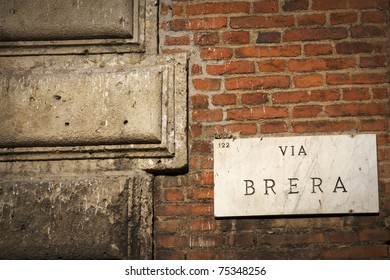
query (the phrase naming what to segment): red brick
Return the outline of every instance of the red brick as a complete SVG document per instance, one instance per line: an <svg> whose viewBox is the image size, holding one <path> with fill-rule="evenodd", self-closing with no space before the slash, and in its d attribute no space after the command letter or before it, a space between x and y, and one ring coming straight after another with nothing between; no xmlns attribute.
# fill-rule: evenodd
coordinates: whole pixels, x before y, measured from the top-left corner
<svg viewBox="0 0 390 280"><path fill-rule="evenodd" d="M336 44L336 47L337 53L342 54L347 54L364 53L368 53L373 51L373 47L370 43L366 42L342 42L344 43L340 43Z"/></svg>
<svg viewBox="0 0 390 280"><path fill-rule="evenodd" d="M210 60L223 60L230 59L233 55L233 53L232 49L228 48L201 48L200 50L201 56L203 59Z"/></svg>
<svg viewBox="0 0 390 280"><path fill-rule="evenodd" d="M203 109L208 108L209 103L208 102L208 97L209 96L205 95L198 94L196 95L191 96L191 104L192 108L200 109L201 108Z"/></svg>
<svg viewBox="0 0 390 280"><path fill-rule="evenodd" d="M199 203L195 204L191 204L187 203L188 204L179 205L175 204L163 205L156 206L156 215L161 216L178 216L199 215L208 215L213 214L214 209L212 205Z"/></svg>
<svg viewBox="0 0 390 280"><path fill-rule="evenodd" d="M175 16L181 16L183 14L184 10L183 6L175 5L172 8L172 15Z"/></svg>
<svg viewBox="0 0 390 280"><path fill-rule="evenodd" d="M173 251L160 251L159 248L157 248L156 257L157 260L183 260L185 259L185 255L183 252Z"/></svg>
<svg viewBox="0 0 390 280"><path fill-rule="evenodd" d="M384 258L388 257L388 250L387 245L381 245L379 246L370 246L354 247L350 246L346 247L342 247L323 249L321 254L322 258L327 259L369 259Z"/></svg>
<svg viewBox="0 0 390 280"><path fill-rule="evenodd" d="M214 195L213 188L207 187L209 188L203 188L205 187L199 188L188 190L188 199L196 200L200 200L209 199L209 200L214 198ZM213 173L210 173L212 174L207 176L211 177L205 180L210 181L206 184L205 182L203 185L211 185L213 184L213 180L212 177Z"/></svg>
<svg viewBox="0 0 390 280"><path fill-rule="evenodd" d="M192 120L196 122L210 122L221 121L222 119L223 113L221 109L197 109L192 111Z"/></svg>
<svg viewBox="0 0 390 280"><path fill-rule="evenodd" d="M362 12L361 18L361 22L364 23L385 23L386 21L386 16L385 12L381 11L371 11L367 12Z"/></svg>
<svg viewBox="0 0 390 280"><path fill-rule="evenodd" d="M280 43L281 39L281 33L279 32L259 32L256 41L256 43L260 44L279 43Z"/></svg>
<svg viewBox="0 0 390 280"><path fill-rule="evenodd" d="M250 46L237 48L235 51L236 56L239 57L292 57L297 56L301 54L301 47L298 45L291 45L289 46L284 46L266 47Z"/></svg>
<svg viewBox="0 0 390 280"><path fill-rule="evenodd" d="M327 0L313 0L312 7L312 9L317 10L324 10L339 9L343 9L348 8L348 1L346 0L331 1Z"/></svg>
<svg viewBox="0 0 390 280"><path fill-rule="evenodd" d="M194 34L194 41L196 45L202 45L200 46L210 45L214 45L218 43L219 41L219 37L218 33L214 32L199 32Z"/></svg>
<svg viewBox="0 0 390 280"><path fill-rule="evenodd" d="M377 8L377 0L349 0L349 7L353 9L358 9L373 8Z"/></svg>
<svg viewBox="0 0 390 280"><path fill-rule="evenodd" d="M389 121L386 119L380 119L376 120L361 120L361 131L385 131L387 130L389 125Z"/></svg>
<svg viewBox="0 0 390 280"><path fill-rule="evenodd" d="M214 94L212 97L212 101L213 105L218 106L232 105L236 104L237 100L237 96L234 94Z"/></svg>
<svg viewBox="0 0 390 280"><path fill-rule="evenodd" d="M356 122L354 121L309 121L305 122L296 122L292 123L292 131L295 133L306 133L323 132L321 133L328 132L342 132L349 131L356 128Z"/></svg>
<svg viewBox="0 0 390 280"><path fill-rule="evenodd" d="M301 234L296 233L292 234L285 233L283 234L275 234L267 235L266 237L260 236L259 237L257 241L259 243L266 243L271 245L272 246L280 246L292 244L313 244L324 243L325 241L323 233L299 233Z"/></svg>
<svg viewBox="0 0 390 280"><path fill-rule="evenodd" d="M354 38L366 38L381 37L385 37L385 33L386 35L384 28L376 26L366 25L362 25L364 26L356 26L351 28L351 37Z"/></svg>
<svg viewBox="0 0 390 280"><path fill-rule="evenodd" d="M272 95L272 99L274 104L287 103L297 103L306 102L310 101L310 96L308 92L304 91L300 91L296 92L277 92Z"/></svg>
<svg viewBox="0 0 390 280"><path fill-rule="evenodd" d="M215 259L215 252L211 251L191 251L186 254L186 259L189 260L206 260Z"/></svg>
<svg viewBox="0 0 390 280"><path fill-rule="evenodd" d="M250 39L250 37L249 32L245 31L230 31L222 33L222 39L225 43L232 44L245 44L249 43Z"/></svg>
<svg viewBox="0 0 390 280"><path fill-rule="evenodd" d="M166 36L165 39L165 44L168 45L189 45L190 43L190 39L188 35L184 35L182 36L175 37L173 36Z"/></svg>
<svg viewBox="0 0 390 280"><path fill-rule="evenodd" d="M191 149L191 153L194 154L207 154L211 153L212 149L212 145L210 141L198 140L192 143Z"/></svg>
<svg viewBox="0 0 390 280"><path fill-rule="evenodd" d="M386 228L376 228L372 229L365 229L361 230L358 234L360 242L361 241L389 241L390 239L390 229Z"/></svg>
<svg viewBox="0 0 390 280"><path fill-rule="evenodd" d="M304 50L306 55L323 55L332 54L333 47L329 44L308 44L304 46Z"/></svg>
<svg viewBox="0 0 390 280"><path fill-rule="evenodd" d="M215 29L219 29L223 28L227 26L227 18L225 17L215 17L211 18L189 19L175 19L170 22L170 29L174 31L189 30L200 30Z"/></svg>
<svg viewBox="0 0 390 280"><path fill-rule="evenodd" d="M312 105L314 106L302 106L294 107L293 112L293 117L296 118L302 118L317 117L322 111L322 106L316 106Z"/></svg>
<svg viewBox="0 0 390 280"><path fill-rule="evenodd" d="M268 98L266 94L262 93L249 93L247 94L242 94L241 101L243 104L250 105L258 105L266 103L268 100Z"/></svg>
<svg viewBox="0 0 390 280"><path fill-rule="evenodd" d="M352 231L344 231L342 232L329 232L327 235L328 238L330 243L348 243L350 244L356 242L357 238L356 233Z"/></svg>
<svg viewBox="0 0 390 280"><path fill-rule="evenodd" d="M252 123L235 123L233 124L212 126L205 129L205 135L211 137L211 136L220 135L229 135L238 133L241 135L252 135L256 134L257 130L257 125Z"/></svg>
<svg viewBox="0 0 390 280"><path fill-rule="evenodd" d="M360 64L359 66L363 68L368 68L385 67L387 64L387 57L385 56L369 56L367 57L361 57L360 60Z"/></svg>
<svg viewBox="0 0 390 280"><path fill-rule="evenodd" d="M285 11L289 11L304 10L308 9L309 4L309 0L287 0L284 2L283 9Z"/></svg>
<svg viewBox="0 0 390 280"><path fill-rule="evenodd" d="M286 88L290 86L290 80L289 76L265 76L263 77L251 77L231 78L225 80L225 87L227 90L248 89L258 89L281 88Z"/></svg>
<svg viewBox="0 0 390 280"><path fill-rule="evenodd" d="M213 185L214 183L214 176L213 172L203 172L199 174L199 179L201 184L204 185Z"/></svg>
<svg viewBox="0 0 390 280"><path fill-rule="evenodd" d="M358 18L358 16L356 12L339 12L337 13L332 13L330 17L331 24L335 25L340 24L349 24L356 23Z"/></svg>
<svg viewBox="0 0 390 280"><path fill-rule="evenodd" d="M344 69L356 67L355 66L356 63L354 58L348 58L328 58L327 59L321 58L302 59L296 60L290 60L287 65L290 71L312 71L319 70Z"/></svg>
<svg viewBox="0 0 390 280"><path fill-rule="evenodd" d="M272 59L268 60L265 60L258 62L259 71L264 72L281 72L285 70L286 64L285 60L277 60Z"/></svg>
<svg viewBox="0 0 390 280"><path fill-rule="evenodd" d="M183 191L180 189L164 189L163 192L164 200L167 201L180 201L184 200L184 198Z"/></svg>
<svg viewBox="0 0 390 280"><path fill-rule="evenodd" d="M248 13L250 8L249 3L243 2L239 2L235 3L208 3L202 4L188 5L186 8L186 13L190 15L213 14L218 14L241 13Z"/></svg>
<svg viewBox="0 0 390 280"><path fill-rule="evenodd" d="M284 27L289 27L294 25L294 17L290 15L285 16L283 15L274 15L272 16L257 16L237 17L231 18L230 27L235 29L248 28L263 28Z"/></svg>
<svg viewBox="0 0 390 280"><path fill-rule="evenodd" d="M311 101L323 102L328 101L332 101L339 100L341 95L339 91L335 90L315 90L311 91Z"/></svg>
<svg viewBox="0 0 390 280"><path fill-rule="evenodd" d="M351 79L349 75L350 74L340 73L330 73L326 75L326 80L327 84L332 85L351 84Z"/></svg>
<svg viewBox="0 0 390 280"><path fill-rule="evenodd" d="M288 130L287 124L284 122L268 122L263 124L262 124L260 129L261 133L267 134L274 133L278 133L287 132Z"/></svg>
<svg viewBox="0 0 390 280"><path fill-rule="evenodd" d="M202 134L202 125L196 124L195 125L191 125L190 128L189 132L190 132L191 137L197 138L198 137Z"/></svg>
<svg viewBox="0 0 390 280"><path fill-rule="evenodd" d="M195 65L192 65L191 69L191 73L194 75L197 75L202 74L202 66L197 64L193 64Z"/></svg>
<svg viewBox="0 0 390 280"><path fill-rule="evenodd" d="M368 100L371 98L370 93L368 89L346 89L344 90L343 91L343 99L349 101L359 101Z"/></svg>
<svg viewBox="0 0 390 280"><path fill-rule="evenodd" d="M358 104L351 103L346 104L339 104L329 105L325 107L325 111L328 115L332 117L343 116L363 116L380 115L384 115L388 113L388 108L385 104L381 103L377 104L364 104L356 103Z"/></svg>
<svg viewBox="0 0 390 280"><path fill-rule="evenodd" d="M164 248L172 248L181 249L186 248L186 247L188 243L188 238L186 237L174 235L170 236L158 236L156 237L156 241L158 246Z"/></svg>
<svg viewBox="0 0 390 280"><path fill-rule="evenodd" d="M260 107L248 108L235 109L231 109L227 110L227 120L236 120L240 121L245 120L255 120L260 119L277 118L281 118L288 117L289 114L287 108L281 107L271 107L264 106Z"/></svg>
<svg viewBox="0 0 390 280"><path fill-rule="evenodd" d="M388 97L388 88L376 88L372 89L373 94L373 98L376 99L384 99Z"/></svg>
<svg viewBox="0 0 390 280"><path fill-rule="evenodd" d="M272 13L280 11L279 10L278 0L271 0L269 1L254 2L253 5L254 13Z"/></svg>
<svg viewBox="0 0 390 280"><path fill-rule="evenodd" d="M158 220L155 224L158 231L168 232L172 232L176 233L179 232L180 228L183 227L183 221L181 220L176 219L174 220Z"/></svg>
<svg viewBox="0 0 390 280"><path fill-rule="evenodd" d="M294 83L297 88L304 88L321 86L323 83L323 79L322 75L318 74L313 74L309 75L293 76Z"/></svg>
<svg viewBox="0 0 390 280"><path fill-rule="evenodd" d="M209 91L218 90L220 89L221 81L220 79L213 79L207 78L201 79L197 78L192 80L193 84L195 89L205 91Z"/></svg>
<svg viewBox="0 0 390 280"><path fill-rule="evenodd" d="M298 24L302 26L317 25L324 25L326 22L326 15L322 13L320 14L306 14L299 16L298 17Z"/></svg>
<svg viewBox="0 0 390 280"><path fill-rule="evenodd" d="M386 73L366 73L362 74L358 74L352 75L352 83L357 84L368 84L387 83L388 81L388 77Z"/></svg>
<svg viewBox="0 0 390 280"><path fill-rule="evenodd" d="M284 37L284 41L311 41L331 39L336 40L340 39L344 39L348 37L348 32L346 28L342 27L337 27L333 28L316 28L294 29L290 29L285 31Z"/></svg>
<svg viewBox="0 0 390 280"><path fill-rule="evenodd" d="M253 62L249 61L233 61L235 62L224 63L226 64L212 65L207 65L206 69L207 73L213 75L234 74L254 73L255 72L255 68Z"/></svg>
<svg viewBox="0 0 390 280"><path fill-rule="evenodd" d="M193 231L214 231L216 228L216 223L214 219L196 219L190 221L190 230Z"/></svg>

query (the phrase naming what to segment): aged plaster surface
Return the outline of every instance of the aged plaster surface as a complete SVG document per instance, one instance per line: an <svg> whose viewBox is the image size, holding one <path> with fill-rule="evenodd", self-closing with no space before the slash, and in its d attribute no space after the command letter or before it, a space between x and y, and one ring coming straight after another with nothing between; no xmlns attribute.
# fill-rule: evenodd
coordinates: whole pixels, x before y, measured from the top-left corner
<svg viewBox="0 0 390 280"><path fill-rule="evenodd" d="M1 100L0 159L0 259L26 259L56 258L75 259L152 259L152 194L153 174L182 171L187 167L187 134L186 57L182 55L157 55L157 6L154 0L133 0L133 5L140 20L134 20L132 38L118 39L106 38L86 39L76 35L69 40L29 41L25 34L18 38L23 41L0 40L0 96Z"/></svg>

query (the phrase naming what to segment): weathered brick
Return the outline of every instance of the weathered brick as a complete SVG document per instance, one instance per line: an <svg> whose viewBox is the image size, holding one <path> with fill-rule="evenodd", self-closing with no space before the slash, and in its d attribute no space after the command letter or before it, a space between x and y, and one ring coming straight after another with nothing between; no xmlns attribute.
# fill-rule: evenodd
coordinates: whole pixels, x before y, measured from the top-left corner
<svg viewBox="0 0 390 280"><path fill-rule="evenodd" d="M326 22L326 15L323 13L319 14L306 14L299 16L297 20L298 24L302 26L317 25L324 25Z"/></svg>
<svg viewBox="0 0 390 280"><path fill-rule="evenodd" d="M368 53L373 51L373 45L367 42L342 42L344 43L340 43L336 44L336 49L337 53L341 54L345 54L364 53Z"/></svg>
<svg viewBox="0 0 390 280"><path fill-rule="evenodd" d="M367 246L355 247L351 246L345 247L338 247L323 249L321 255L322 258L327 259L366 259L370 258L373 259L380 258L384 258L388 257L388 250L387 245L382 245L378 246Z"/></svg>
<svg viewBox="0 0 390 280"><path fill-rule="evenodd" d="M267 94L263 93L249 93L247 94L242 94L241 98L241 102L244 104L249 105L258 105L266 103L268 100Z"/></svg>
<svg viewBox="0 0 390 280"><path fill-rule="evenodd" d="M245 44L249 43L250 39L250 35L249 32L245 31L230 31L222 33L222 38L223 42L230 44Z"/></svg>
<svg viewBox="0 0 390 280"><path fill-rule="evenodd" d="M310 106L300 106L294 107L293 112L293 117L296 118L305 118L316 117L321 113L323 109L322 106L317 106L314 105Z"/></svg>
<svg viewBox="0 0 390 280"><path fill-rule="evenodd" d="M199 219L191 220L190 223L190 229L193 231L212 231L216 229L216 223L215 219L205 219L201 218L203 219Z"/></svg>
<svg viewBox="0 0 390 280"><path fill-rule="evenodd" d="M357 240L357 236L355 232L353 231L334 231L336 232L331 232L327 233L327 236L329 240L329 242L334 243L348 243L350 244L356 241Z"/></svg>
<svg viewBox="0 0 390 280"><path fill-rule="evenodd" d="M354 38L368 38L381 37L385 37L385 31L382 27L376 26L366 25L362 25L360 26L356 26L351 28L351 37Z"/></svg>
<svg viewBox="0 0 390 280"><path fill-rule="evenodd" d="M221 109L197 109L192 111L192 117L193 121L198 122L212 122L221 121L222 119L223 113Z"/></svg>
<svg viewBox="0 0 390 280"><path fill-rule="evenodd" d="M363 68L368 68L385 67L387 64L387 57L385 56L368 56L366 57L361 57L359 66Z"/></svg>
<svg viewBox="0 0 390 280"><path fill-rule="evenodd" d="M322 75L318 74L312 74L308 75L293 76L294 85L298 88L304 88L321 86L323 83L323 79Z"/></svg>
<svg viewBox="0 0 390 280"><path fill-rule="evenodd" d="M382 103L376 104L371 104L349 103L347 104L337 104L329 105L325 107L325 111L328 115L332 117L341 116L365 116L380 115L384 115L388 113L388 109L387 105Z"/></svg>
<svg viewBox="0 0 390 280"><path fill-rule="evenodd" d="M183 236L171 235L167 236L158 236L156 239L157 245L163 248L171 248L182 249L186 247L188 243L188 238Z"/></svg>
<svg viewBox="0 0 390 280"><path fill-rule="evenodd" d="M331 39L336 40L340 39L344 39L348 37L348 30L344 27L336 27L334 28L312 28L296 29L292 29L286 30L284 35L283 40L287 42L292 41L313 41Z"/></svg>
<svg viewBox="0 0 390 280"><path fill-rule="evenodd" d="M202 48L200 49L201 57L206 60L224 60L229 59L233 56L233 52L232 49L228 48L212 48L208 47L210 48Z"/></svg>
<svg viewBox="0 0 390 280"><path fill-rule="evenodd" d="M155 226L156 230L164 232L170 232L177 233L183 227L184 221L180 219L174 219L172 220L159 220L155 222Z"/></svg>
<svg viewBox="0 0 390 280"><path fill-rule="evenodd" d="M356 12L334 12L336 13L331 13L330 20L331 24L335 25L340 24L349 24L356 23L358 18L358 16Z"/></svg>
<svg viewBox="0 0 390 280"><path fill-rule="evenodd" d="M163 197L165 201L180 201L184 200L184 195L182 189L165 189L161 192L163 193Z"/></svg>
<svg viewBox="0 0 390 280"><path fill-rule="evenodd" d="M214 209L212 204L195 203L195 204L188 203L186 204L170 204L160 205L156 207L155 206L156 214L156 215L161 216L178 216L199 215L209 215L213 214ZM171 237L172 242L173 241Z"/></svg>
<svg viewBox="0 0 390 280"><path fill-rule="evenodd" d="M257 240L258 243L265 243L270 244L273 246L282 246L290 244L313 244L324 243L325 241L323 233L318 233L315 232L311 233L303 233L297 234L299 233L290 234L284 233L286 234L275 234L263 236L259 236Z"/></svg>
<svg viewBox="0 0 390 280"><path fill-rule="evenodd" d="M231 109L227 110L227 115L226 119L229 120L239 120L237 121L250 120L264 119L275 118L281 118L288 117L289 114L287 108L281 107L271 107L263 106L261 107L233 109Z"/></svg>
<svg viewBox="0 0 390 280"><path fill-rule="evenodd" d="M257 130L257 125L254 123L233 123L235 124L221 125L217 125L205 128L205 136L226 135L235 134L239 133L241 135L252 135L256 134Z"/></svg>
<svg viewBox="0 0 390 280"><path fill-rule="evenodd" d="M269 60L263 60L258 62L259 71L262 72L281 72L285 70L286 66L286 61L284 60L271 59Z"/></svg>
<svg viewBox="0 0 390 280"><path fill-rule="evenodd" d="M215 259L215 252L208 250L210 251L191 251L186 254L186 259L189 260L206 260Z"/></svg>
<svg viewBox="0 0 390 280"><path fill-rule="evenodd" d="M279 32L259 32L256 41L256 43L260 44L269 43L280 43L281 39L281 33Z"/></svg>
<svg viewBox="0 0 390 280"><path fill-rule="evenodd" d="M188 35L185 35L181 36L176 36L178 37L172 36L166 36L165 39L165 44L168 45L189 45L190 43L190 39Z"/></svg>
<svg viewBox="0 0 390 280"><path fill-rule="evenodd" d="M191 153L194 154L207 154L211 153L212 149L212 144L210 141L198 140L193 142L191 146Z"/></svg>
<svg viewBox="0 0 390 280"><path fill-rule="evenodd" d="M296 103L307 102L311 100L311 98L308 92L306 91L297 91L293 92L277 92L272 95L272 100L274 104L292 103Z"/></svg>
<svg viewBox="0 0 390 280"><path fill-rule="evenodd" d="M288 27L293 26L295 21L293 16L289 15L286 16L282 15L274 15L272 16L255 16L237 17L231 18L230 23L230 27L234 29L249 28L262 28L283 27Z"/></svg>
<svg viewBox="0 0 390 280"><path fill-rule="evenodd" d="M328 44L308 44L304 46L304 51L306 55L323 55L332 54L333 49L332 45Z"/></svg>
<svg viewBox="0 0 390 280"><path fill-rule="evenodd" d="M169 25L171 30L173 31L190 30L200 30L215 29L219 29L223 28L227 26L227 18L225 17L214 17L212 18L190 19L175 19L171 21Z"/></svg>
<svg viewBox="0 0 390 280"><path fill-rule="evenodd" d="M335 70L352 68L356 66L355 58L349 57L345 58L321 58L301 59L297 60L293 59L288 62L287 66L290 71L305 71L324 70L328 70L335 69Z"/></svg>
<svg viewBox="0 0 390 280"><path fill-rule="evenodd" d="M295 133L303 133L326 132L343 132L352 130L356 128L356 122L354 121L347 120L345 121L313 121L297 122L293 122L292 125L292 131Z"/></svg>
<svg viewBox="0 0 390 280"><path fill-rule="evenodd" d="M389 121L386 119L375 119L373 120L361 120L361 131L386 131L389 125Z"/></svg>
<svg viewBox="0 0 390 280"><path fill-rule="evenodd" d="M379 1L373 0L349 0L349 7L352 9L360 9L373 8L377 8L377 2Z"/></svg>
<svg viewBox="0 0 390 280"><path fill-rule="evenodd" d="M374 228L372 229L362 229L358 234L360 242L361 241L389 241L390 239L390 229L386 228Z"/></svg>
<svg viewBox="0 0 390 280"><path fill-rule="evenodd" d="M315 90L311 91L311 101L321 102L330 101L335 101L340 99L341 95L341 93L337 90Z"/></svg>
<svg viewBox="0 0 390 280"><path fill-rule="evenodd" d="M207 73L213 75L234 74L254 73L255 72L255 68L253 62L249 61L234 61L229 63L214 65L207 65L206 69Z"/></svg>
<svg viewBox="0 0 390 280"><path fill-rule="evenodd" d="M283 10L286 11L291 11L304 10L308 9L309 4L309 0L285 0L283 7Z"/></svg>
<svg viewBox="0 0 390 280"><path fill-rule="evenodd" d="M388 79L387 75L383 73L371 73L355 74L350 76L349 74L339 73L330 73L326 75L326 80L328 84L333 85L354 84L372 84L385 83L389 80Z"/></svg>
<svg viewBox="0 0 390 280"><path fill-rule="evenodd" d="M290 80L289 76L265 76L263 77L251 77L231 78L225 80L225 87L227 90L248 89L258 89L281 88L286 88L290 86Z"/></svg>
<svg viewBox="0 0 390 280"><path fill-rule="evenodd" d="M235 51L236 56L241 58L242 57L292 57L299 56L301 53L301 47L298 45L292 45L290 46L285 46L265 47L253 46L243 47L237 48Z"/></svg>
<svg viewBox="0 0 390 280"><path fill-rule="evenodd" d="M214 45L218 43L219 41L219 37L218 33L214 32L199 32L194 34L194 41L196 45L202 45L200 46L210 45Z"/></svg>
<svg viewBox="0 0 390 280"><path fill-rule="evenodd" d="M284 122L268 122L261 124L260 132L264 134L279 133L286 132L288 131L288 127L286 123Z"/></svg>
<svg viewBox="0 0 390 280"><path fill-rule="evenodd" d="M313 1L312 5L312 9L317 10L326 10L339 9L343 9L348 8L348 0L329 1L330 0L311 0Z"/></svg>
<svg viewBox="0 0 390 280"><path fill-rule="evenodd" d="M243 2L238 2L236 3L208 3L189 5L186 8L186 13L190 15L215 14L219 14L240 13L248 13L250 8L249 3Z"/></svg>
<svg viewBox="0 0 390 280"><path fill-rule="evenodd" d="M268 1L254 2L253 5L254 13L272 13L280 11L279 10L278 0L270 0Z"/></svg>
<svg viewBox="0 0 390 280"><path fill-rule="evenodd" d="M193 64L191 68L191 74L195 75L199 75L202 74L202 66L198 64Z"/></svg>
<svg viewBox="0 0 390 280"><path fill-rule="evenodd" d="M205 78L203 79L197 78L192 80L193 84L195 89L204 91L208 91L219 90L221 85L221 79L217 79Z"/></svg>
<svg viewBox="0 0 390 280"><path fill-rule="evenodd" d="M214 94L212 97L212 104L216 106L217 106L233 105L237 103L237 96L234 94Z"/></svg>
<svg viewBox="0 0 390 280"><path fill-rule="evenodd" d="M358 101L369 100L371 97L369 90L366 88L361 89L357 88L355 89L347 89L343 90L343 99L349 101Z"/></svg>
<svg viewBox="0 0 390 280"><path fill-rule="evenodd" d="M385 23L386 21L386 14L382 11L369 11L367 12L362 12L361 17L361 22L364 23Z"/></svg>
<svg viewBox="0 0 390 280"><path fill-rule="evenodd" d="M192 108L200 109L200 108L204 109L208 107L208 96L206 95L199 94L191 96L190 101L191 99L191 104Z"/></svg>

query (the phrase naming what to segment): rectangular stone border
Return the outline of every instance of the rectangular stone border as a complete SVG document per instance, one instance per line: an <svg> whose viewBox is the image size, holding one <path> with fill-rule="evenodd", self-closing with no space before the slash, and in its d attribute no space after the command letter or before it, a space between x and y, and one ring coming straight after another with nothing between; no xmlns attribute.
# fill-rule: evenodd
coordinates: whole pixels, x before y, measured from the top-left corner
<svg viewBox="0 0 390 280"><path fill-rule="evenodd" d="M34 147L4 148L0 149L0 161L22 161L45 160L86 159L133 158L136 166L141 169L150 170L181 169L187 165L187 56L184 54L176 54L174 55L167 55L149 56L138 64L128 67L159 67L163 77L162 100L162 140L160 144L139 144L117 145L80 146L48 147Z"/></svg>
<svg viewBox="0 0 390 280"><path fill-rule="evenodd" d="M0 42L0 56L38 55L57 54L72 54L107 53L119 53L144 52L149 50L154 54L157 46L157 9L153 0L134 0L133 33L133 38L123 39L101 39L79 40L61 40L39 41L22 41Z"/></svg>

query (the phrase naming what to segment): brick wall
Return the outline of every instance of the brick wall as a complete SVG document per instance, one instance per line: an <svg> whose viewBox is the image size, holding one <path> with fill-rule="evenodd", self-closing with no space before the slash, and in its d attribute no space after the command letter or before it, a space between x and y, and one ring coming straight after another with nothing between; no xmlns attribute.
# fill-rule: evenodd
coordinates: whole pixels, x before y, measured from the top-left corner
<svg viewBox="0 0 390 280"><path fill-rule="evenodd" d="M388 58L388 1L379 0L160 0L160 53L189 53L189 172L180 176L160 176L156 178L155 207L155 259L319 259L389 258L390 226L390 152L388 134L389 123ZM380 215L356 215L292 217L268 217L215 219L213 215L213 158L212 141L215 136L233 135L239 137L281 136L289 135L345 134L352 133L377 133L380 206Z"/></svg>

